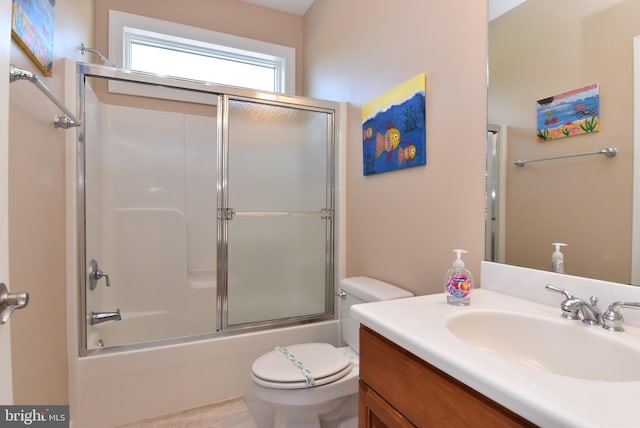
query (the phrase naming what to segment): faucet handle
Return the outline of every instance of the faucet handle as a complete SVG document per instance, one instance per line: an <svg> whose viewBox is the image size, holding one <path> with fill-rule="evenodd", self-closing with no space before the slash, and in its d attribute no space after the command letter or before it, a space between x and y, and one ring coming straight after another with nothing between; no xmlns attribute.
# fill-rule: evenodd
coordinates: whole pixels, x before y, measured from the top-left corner
<svg viewBox="0 0 640 428"><path fill-rule="evenodd" d="M89 289L94 290L97 286L97 281L104 277L106 282L106 286L108 287L111 285L109 276L107 273L100 270L96 261L96 260L92 259L89 264L88 276L89 278Z"/></svg>
<svg viewBox="0 0 640 428"><path fill-rule="evenodd" d="M104 277L106 282L106 286L109 287L111 285L109 276L107 273L100 270L97 270L94 274L94 275L96 279L100 279Z"/></svg>
<svg viewBox="0 0 640 428"><path fill-rule="evenodd" d="M556 287L551 284L547 284L544 288L550 291L565 295L566 299L570 299L574 297L569 291Z"/></svg>
<svg viewBox="0 0 640 428"><path fill-rule="evenodd" d="M622 308L631 308L640 309L640 302L629 302L619 301L613 303L609 305L608 309L603 313L602 318L602 327L608 330L620 332L624 331L624 318L620 310Z"/></svg>
<svg viewBox="0 0 640 428"><path fill-rule="evenodd" d="M548 283L545 287L546 290L562 294L567 298L560 305L562 312L562 317L566 319L573 320L579 320L581 319L579 306L573 305L569 305L565 304L566 301L575 297L568 291L554 286Z"/></svg>

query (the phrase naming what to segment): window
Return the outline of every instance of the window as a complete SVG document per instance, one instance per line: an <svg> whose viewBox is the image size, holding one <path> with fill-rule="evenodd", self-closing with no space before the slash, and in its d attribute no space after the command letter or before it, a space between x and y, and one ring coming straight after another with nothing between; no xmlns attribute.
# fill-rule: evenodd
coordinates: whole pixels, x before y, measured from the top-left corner
<svg viewBox="0 0 640 428"><path fill-rule="evenodd" d="M128 69L199 80L260 90L294 94L295 74L295 49L292 48L155 19L111 10L109 17L109 44L110 60Z"/></svg>

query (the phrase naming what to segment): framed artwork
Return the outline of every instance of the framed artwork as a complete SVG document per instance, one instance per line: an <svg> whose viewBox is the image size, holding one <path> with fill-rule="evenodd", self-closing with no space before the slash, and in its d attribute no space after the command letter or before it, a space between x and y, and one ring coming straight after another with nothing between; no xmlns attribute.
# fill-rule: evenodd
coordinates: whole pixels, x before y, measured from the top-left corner
<svg viewBox="0 0 640 428"><path fill-rule="evenodd" d="M597 83L580 88L547 98L537 100L537 140L541 142L578 135L596 132L600 130L599 104L599 88Z"/></svg>
<svg viewBox="0 0 640 428"><path fill-rule="evenodd" d="M46 76L52 75L54 29L55 25L54 12L55 0L12 0L12 37L21 47L42 72Z"/></svg>
<svg viewBox="0 0 640 428"><path fill-rule="evenodd" d="M422 73L363 105L362 110L363 150L363 174L367 175L386 172L426 164L426 75Z"/></svg>

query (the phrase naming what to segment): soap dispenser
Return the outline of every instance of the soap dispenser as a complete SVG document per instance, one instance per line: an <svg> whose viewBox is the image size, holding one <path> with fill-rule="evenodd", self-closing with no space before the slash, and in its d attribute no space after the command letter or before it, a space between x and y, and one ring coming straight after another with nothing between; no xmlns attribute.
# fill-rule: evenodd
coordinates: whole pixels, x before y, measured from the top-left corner
<svg viewBox="0 0 640 428"><path fill-rule="evenodd" d="M564 273L564 255L559 249L564 246L568 246L568 244L562 243L554 243L551 245L555 246L555 250L552 255L552 269L551 267L552 272Z"/></svg>
<svg viewBox="0 0 640 428"><path fill-rule="evenodd" d="M469 305L470 301L470 294L473 288L473 277L471 273L465 266L461 256L462 253L467 253L467 250L458 249L453 250L457 255L452 267L447 270L445 277L445 285L444 290L448 304L463 306Z"/></svg>

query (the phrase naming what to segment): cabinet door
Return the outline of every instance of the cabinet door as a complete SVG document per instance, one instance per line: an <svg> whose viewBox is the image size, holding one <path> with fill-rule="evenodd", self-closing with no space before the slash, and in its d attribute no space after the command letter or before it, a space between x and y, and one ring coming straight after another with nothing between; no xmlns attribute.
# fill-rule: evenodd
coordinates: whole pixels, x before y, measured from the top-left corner
<svg viewBox="0 0 640 428"><path fill-rule="evenodd" d="M404 417L404 419L421 427L457 427L461 428L476 427L506 428L535 427L535 425L426 362L366 327L360 326L360 380L386 402L388 407ZM376 410L374 413L389 427L401 427L414 425L388 424ZM377 425L360 425L364 427Z"/></svg>
<svg viewBox="0 0 640 428"><path fill-rule="evenodd" d="M359 393L359 428L412 428L416 427L364 382L360 380Z"/></svg>

